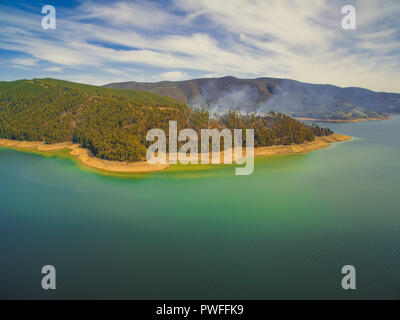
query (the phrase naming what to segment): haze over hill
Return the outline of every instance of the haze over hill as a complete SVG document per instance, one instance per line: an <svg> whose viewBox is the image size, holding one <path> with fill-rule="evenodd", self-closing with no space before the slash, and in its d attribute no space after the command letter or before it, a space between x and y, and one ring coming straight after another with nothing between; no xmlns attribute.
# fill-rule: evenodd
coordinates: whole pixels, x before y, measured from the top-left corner
<svg viewBox="0 0 400 320"><path fill-rule="evenodd" d="M309 118L346 120L368 118L383 118L385 113L400 113L400 94L376 92L358 87L344 88L331 85L312 84L286 79L268 78L246 79L240 79L233 77L224 77L222 78L208 78L174 82L166 81L155 83L128 82L118 83L112 83L104 86L110 88L142 90L173 98L195 108L204 108L213 113L223 113L229 110L238 110L244 113L266 113L270 111L278 111L292 116Z"/></svg>

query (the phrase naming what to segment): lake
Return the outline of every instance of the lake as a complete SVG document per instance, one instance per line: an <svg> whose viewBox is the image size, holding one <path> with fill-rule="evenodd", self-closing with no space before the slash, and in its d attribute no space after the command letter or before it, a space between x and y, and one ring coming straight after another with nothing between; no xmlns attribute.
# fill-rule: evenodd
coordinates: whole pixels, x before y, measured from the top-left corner
<svg viewBox="0 0 400 320"><path fill-rule="evenodd" d="M70 159L43 156L1 148L0 154L0 298L25 299L289 299L400 299L400 115L390 121L322 124L331 128L337 133L354 136L352 141L334 144L329 148L304 155L290 155L256 159L254 175L235 177L233 165L197 171L181 169L127 178L100 175L82 168ZM341 286L341 268L346 265L354 265L357 271L357 291L344 291ZM41 287L42 265L54 265L57 271L57 290L45 292Z"/></svg>

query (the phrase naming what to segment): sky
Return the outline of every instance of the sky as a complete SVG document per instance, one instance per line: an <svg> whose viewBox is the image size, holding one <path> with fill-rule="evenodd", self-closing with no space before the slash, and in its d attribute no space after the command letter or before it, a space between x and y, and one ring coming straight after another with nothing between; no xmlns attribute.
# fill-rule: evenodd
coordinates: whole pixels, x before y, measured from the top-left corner
<svg viewBox="0 0 400 320"><path fill-rule="evenodd" d="M35 1L0 0L0 81L49 77L97 85L125 81L140 81L153 82L167 80L175 81L204 77L234 76L242 78L272 77L293 79L306 82L338 85L343 87L356 86L373 90L400 93L400 0L224 0L99 1L85 0L61 1L57 0ZM43 5L52 5L56 10L56 29L44 30L42 26L42 9ZM352 5L356 10L356 30L345 30L342 26L342 8L346 5Z"/></svg>

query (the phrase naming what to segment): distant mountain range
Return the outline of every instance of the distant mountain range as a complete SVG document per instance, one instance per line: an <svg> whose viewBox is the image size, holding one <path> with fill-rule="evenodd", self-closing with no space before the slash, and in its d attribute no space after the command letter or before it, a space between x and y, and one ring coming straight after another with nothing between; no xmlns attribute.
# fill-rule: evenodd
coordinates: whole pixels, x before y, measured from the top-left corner
<svg viewBox="0 0 400 320"><path fill-rule="evenodd" d="M247 79L240 79L233 77L224 77L222 78L207 78L176 82L166 81L155 83L127 82L119 83L112 83L104 86L110 88L142 90L173 98L195 108L204 108L213 113L219 114L231 110L238 110L244 113L255 113L262 114L271 111L278 111L296 117L323 119L349 120L367 118L383 118L388 113L400 113L400 94L377 92L357 87L343 88L331 85L310 84L286 79L269 78Z"/></svg>

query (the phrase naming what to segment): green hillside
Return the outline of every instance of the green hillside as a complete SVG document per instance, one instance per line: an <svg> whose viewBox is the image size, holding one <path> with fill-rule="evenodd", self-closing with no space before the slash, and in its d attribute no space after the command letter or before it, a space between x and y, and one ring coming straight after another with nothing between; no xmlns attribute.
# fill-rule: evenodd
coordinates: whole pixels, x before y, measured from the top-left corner
<svg viewBox="0 0 400 320"><path fill-rule="evenodd" d="M97 157L109 160L134 161L141 160L145 155L148 144L145 139L148 131L157 127L167 132L170 119L178 121L178 130L185 128L194 128L198 133L202 129L210 127L225 128L255 128L255 146L299 143L314 139L315 135L326 135L332 132L315 127L308 127L287 116L273 113L263 117L243 116L233 113L210 121L208 112L190 109L185 105L173 99L142 91L113 89L74 83L51 79L35 79L10 82L0 82L0 137L13 140L42 141L49 143L73 141L90 150Z"/></svg>
<svg viewBox="0 0 400 320"><path fill-rule="evenodd" d="M143 138L147 132L146 127L151 126L155 127L159 124L168 124L164 119L173 118L183 113L186 106L172 99L145 92L110 89L50 79L23 80L12 82L0 82L0 136L7 139L34 141L44 141L48 143L75 141L92 150L95 155L102 158L113 159L136 160L143 152Z"/></svg>

